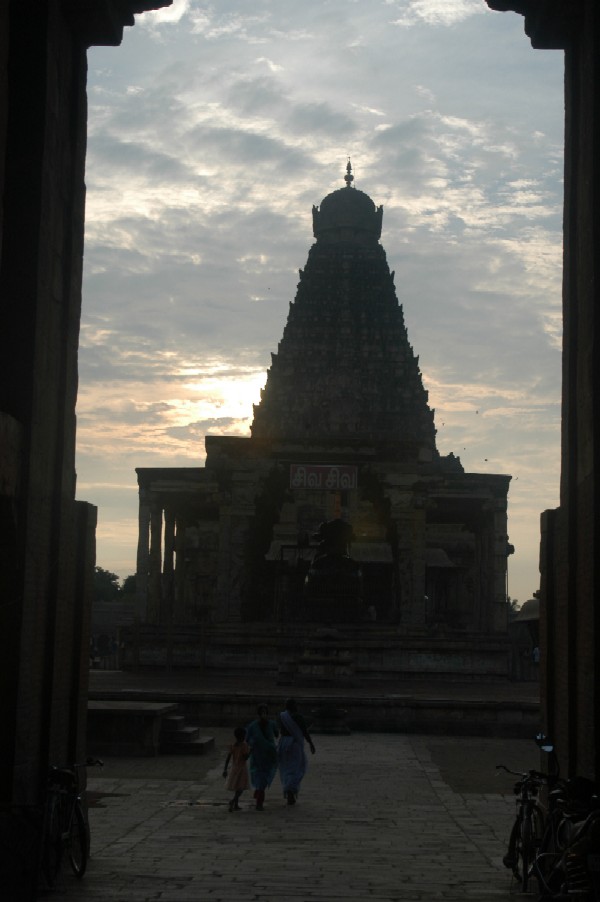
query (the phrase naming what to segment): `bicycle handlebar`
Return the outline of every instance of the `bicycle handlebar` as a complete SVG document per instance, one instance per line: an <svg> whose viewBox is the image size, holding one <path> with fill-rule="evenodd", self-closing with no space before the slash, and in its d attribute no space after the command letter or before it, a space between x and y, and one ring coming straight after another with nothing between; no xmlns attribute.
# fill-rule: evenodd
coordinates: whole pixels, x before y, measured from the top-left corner
<svg viewBox="0 0 600 902"><path fill-rule="evenodd" d="M502 770L511 775L519 777L522 779L528 779L546 782L550 779L550 775L539 772L534 770L530 770L526 772L517 772L513 771L504 765L502 764L496 764L496 771Z"/></svg>
<svg viewBox="0 0 600 902"><path fill-rule="evenodd" d="M85 762L76 762L70 765L62 766L54 765L50 765L48 774L50 779L60 779L65 782L68 778L76 781L79 770L86 767L96 766L103 767L104 765L103 761L98 758L88 757Z"/></svg>

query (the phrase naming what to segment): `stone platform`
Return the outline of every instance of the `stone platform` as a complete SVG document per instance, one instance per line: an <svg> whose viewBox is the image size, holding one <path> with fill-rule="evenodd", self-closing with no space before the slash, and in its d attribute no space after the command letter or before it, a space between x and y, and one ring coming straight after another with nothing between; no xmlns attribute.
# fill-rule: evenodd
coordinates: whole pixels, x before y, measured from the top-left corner
<svg viewBox="0 0 600 902"><path fill-rule="evenodd" d="M175 714L178 708L177 704L144 700L126 700L122 698L117 700L94 700L88 702L88 752L95 756L110 754L122 756L134 755L145 756L153 756L159 753L160 736L163 720L169 715Z"/></svg>
<svg viewBox="0 0 600 902"><path fill-rule="evenodd" d="M281 709L286 696L294 695L307 715L325 707L345 710L345 722L352 731L367 731L507 737L531 739L540 728L539 690L535 683L512 683L507 680L484 681L428 681L415 679L400 681L359 681L353 686L301 688L277 685L276 679L250 674L246 677L204 674L199 671L148 671L136 672L99 670L90 672L90 701L143 701L178 704L188 721L203 726L233 726L246 723L253 718L257 703L267 701L273 713Z"/></svg>
<svg viewBox="0 0 600 902"><path fill-rule="evenodd" d="M120 666L126 669L149 668L202 670L216 678L235 676L242 681L264 679L265 674L276 681L281 672L290 683L315 682L319 674L318 658L325 658L342 675L356 680L356 684L421 680L434 681L475 681L506 680L513 671L512 658L515 652L508 635L408 628L395 623L366 622L339 624L311 623L228 623L166 627L144 624L121 630Z"/></svg>

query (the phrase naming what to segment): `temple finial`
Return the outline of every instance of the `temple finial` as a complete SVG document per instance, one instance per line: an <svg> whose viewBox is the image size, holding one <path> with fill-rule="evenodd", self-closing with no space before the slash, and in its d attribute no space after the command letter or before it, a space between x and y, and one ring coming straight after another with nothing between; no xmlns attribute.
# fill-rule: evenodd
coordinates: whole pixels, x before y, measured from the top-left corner
<svg viewBox="0 0 600 902"><path fill-rule="evenodd" d="M350 188L351 184L354 180L354 177L352 173L352 168L350 159L349 157L346 169L346 174L344 178L347 187Z"/></svg>

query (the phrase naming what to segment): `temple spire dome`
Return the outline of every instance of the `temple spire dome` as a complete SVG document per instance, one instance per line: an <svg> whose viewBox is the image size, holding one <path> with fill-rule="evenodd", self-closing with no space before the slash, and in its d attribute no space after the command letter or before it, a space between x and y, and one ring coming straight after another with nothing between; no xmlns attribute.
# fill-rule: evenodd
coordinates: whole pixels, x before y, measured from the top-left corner
<svg viewBox="0 0 600 902"><path fill-rule="evenodd" d="M346 174L344 178L347 187L350 188L354 180L354 176L352 173L352 168L350 158L348 158L348 162L346 168Z"/></svg>
<svg viewBox="0 0 600 902"><path fill-rule="evenodd" d="M363 244L372 244L378 242L381 237L383 206L376 207L370 196L351 185L354 179L350 158L348 159L344 178L346 185L326 196L322 201L320 207L313 206L313 233L317 241L329 242L349 242Z"/></svg>

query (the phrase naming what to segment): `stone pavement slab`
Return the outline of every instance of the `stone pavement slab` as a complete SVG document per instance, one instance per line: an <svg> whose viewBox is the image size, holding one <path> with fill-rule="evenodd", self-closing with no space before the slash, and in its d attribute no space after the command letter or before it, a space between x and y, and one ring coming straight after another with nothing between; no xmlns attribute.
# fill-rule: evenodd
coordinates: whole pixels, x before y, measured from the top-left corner
<svg viewBox="0 0 600 902"><path fill-rule="evenodd" d="M535 745L524 741L359 733L348 736L316 736L317 753L311 760L297 806L286 807L277 778L268 792L264 812L255 811L250 792L242 796L242 811L229 813L222 775L224 752L230 732L218 729L216 751L204 759L145 760L146 772L132 760L110 760L102 773L90 773L92 852L88 873L80 884L66 871L54 898L77 902L232 902L241 898L261 902L335 902L339 900L481 902L511 899L510 876L501 863L513 814L511 779L495 777L494 764L502 762L517 769L537 766Z"/></svg>

